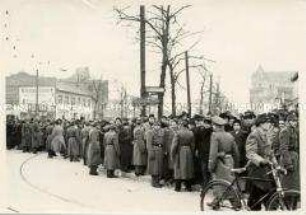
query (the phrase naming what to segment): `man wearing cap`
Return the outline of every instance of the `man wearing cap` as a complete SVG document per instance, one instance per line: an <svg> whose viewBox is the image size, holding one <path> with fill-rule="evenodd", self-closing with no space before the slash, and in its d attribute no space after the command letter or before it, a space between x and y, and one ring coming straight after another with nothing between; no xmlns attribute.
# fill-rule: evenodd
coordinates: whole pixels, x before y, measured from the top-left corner
<svg viewBox="0 0 306 215"><path fill-rule="evenodd" d="M218 171L219 166L224 165L230 169L237 165L239 160L239 156L238 149L233 136L229 132L225 132L224 128L227 122L221 118L217 116L212 117L213 128L213 132L211 136L210 145L209 162L208 167L214 179L219 179L230 180L231 178L226 172Z"/></svg>
<svg viewBox="0 0 306 215"><path fill-rule="evenodd" d="M166 145L167 161L168 162L163 165L167 165L167 169L166 167L167 172L165 174L165 179L168 184L172 184L173 182L174 176L174 172L173 161L171 158L171 149L174 137L178 130L178 122L176 118L172 117L169 120L169 126L168 133L166 141Z"/></svg>
<svg viewBox="0 0 306 215"><path fill-rule="evenodd" d="M55 128L54 126L52 133L51 150L52 150L50 158L53 158L51 157L56 156L56 153L61 151L61 149L64 149L65 151L66 144L65 146L64 134L63 136L64 131L62 125L61 126L62 121L59 119L58 119L55 124Z"/></svg>
<svg viewBox="0 0 306 215"><path fill-rule="evenodd" d="M177 132L174 137L173 142L171 148L171 158L174 164L175 191L180 192L181 188L181 183L184 182L186 187L187 192L192 190L191 184L191 180L194 176L194 166L193 157L195 148L194 144L194 136L193 132L188 129L188 121L184 120L181 127Z"/></svg>
<svg viewBox="0 0 306 215"><path fill-rule="evenodd" d="M105 151L104 158L104 166L107 170L107 177L110 178L115 178L114 171L119 168L120 168L120 152L121 154L119 143L118 135L116 132L116 126L112 124L108 126L108 131L105 133L103 142L104 144Z"/></svg>
<svg viewBox="0 0 306 215"><path fill-rule="evenodd" d="M247 110L249 111L246 111L242 117L242 130L246 132L247 132L248 136L252 131L253 129L254 131L255 126L255 122L256 116L253 111Z"/></svg>
<svg viewBox="0 0 306 215"><path fill-rule="evenodd" d="M297 117L293 115L289 115L287 118L287 126L282 126L279 135L279 162L281 166L287 170L287 175L283 176L282 182L283 186L288 189L300 189L299 164L299 145L297 127L297 121L298 121Z"/></svg>
<svg viewBox="0 0 306 215"><path fill-rule="evenodd" d="M127 120L124 119L122 125L118 124L119 134L119 142L121 154L120 156L120 160L121 170L125 172L129 172L131 169L133 153L132 136L131 129L129 125Z"/></svg>
<svg viewBox="0 0 306 215"><path fill-rule="evenodd" d="M227 122L220 117L216 116L212 118L213 128L213 132L211 136L209 160L208 167L213 179L219 179L223 180L232 181L233 177L230 170L234 167L239 163L239 156L238 149L233 136L230 133L226 132L224 128ZM218 207L217 203L215 200L207 204L214 209L214 208ZM223 191L219 189L214 191L217 198ZM232 202L234 207L240 207L239 202Z"/></svg>
<svg viewBox="0 0 306 215"><path fill-rule="evenodd" d="M208 167L209 159L210 147L210 143L211 135L213 131L212 125L211 118L206 116L207 117L204 117L203 121L200 122L199 129L196 135L196 146L200 160L201 169L202 177L203 183L202 181L202 186L205 187L209 181L211 176Z"/></svg>
<svg viewBox="0 0 306 215"><path fill-rule="evenodd" d="M67 129L66 136L67 134L68 144L68 148L67 152L71 162L75 161L79 161L80 149L80 132L74 121L72 122L71 122L69 127Z"/></svg>
<svg viewBox="0 0 306 215"><path fill-rule="evenodd" d="M134 129L133 133L134 138L133 143L133 164L135 167L135 175L137 176L144 175L147 162L147 151L145 141L145 132L144 128L141 123L141 121L140 119L136 119L136 126Z"/></svg>
<svg viewBox="0 0 306 215"><path fill-rule="evenodd" d="M163 166L165 149L164 130L160 128L160 124L158 122L154 123L153 128L147 132L146 138L146 142L148 151L148 173L151 175L152 179L152 186L157 188L161 188L162 186L160 183L161 178L163 175Z"/></svg>
<svg viewBox="0 0 306 215"><path fill-rule="evenodd" d="M233 122L233 130L234 131L230 132L233 136L237 145L238 150L240 159L239 160L239 164L236 166L240 168L241 168L245 166L247 162L246 155L246 140L248 135L247 132L242 130L241 127L241 121L237 119Z"/></svg>
<svg viewBox="0 0 306 215"><path fill-rule="evenodd" d="M98 123L96 122L94 122L92 127L90 131L89 132L89 139L87 155L88 157L87 163L90 170L89 173L91 175L98 175L97 168L98 170L98 165L102 164L101 151L99 141L99 136L100 131L99 130Z"/></svg>
<svg viewBox="0 0 306 215"><path fill-rule="evenodd" d="M81 131L81 157L82 155L84 165L87 165L88 147L89 136L89 132L92 128L90 123L86 121L85 123L84 121L84 126Z"/></svg>
<svg viewBox="0 0 306 215"><path fill-rule="evenodd" d="M271 122L268 114L262 114L257 117L255 122L256 128L248 137L246 143L246 153L247 159L251 160L252 164L250 166L248 170L248 176L250 177L267 179L271 179L271 176L266 173L271 170L268 166L269 162L276 162L276 160L272 149L272 145L267 136L269 130L271 126ZM273 183L267 182L263 182L257 181L255 182L250 182L249 190L250 194L248 202L249 209L256 211L261 210L261 205L259 204L252 208L252 207L261 197L269 192L271 188L274 189ZM263 203L267 205L267 200L264 200Z"/></svg>
<svg viewBox="0 0 306 215"><path fill-rule="evenodd" d="M231 116L230 112L227 111L227 112L222 113L218 116L223 119L226 123L224 126L224 130L227 132L231 132L233 129L231 125L230 126L230 121L232 117Z"/></svg>

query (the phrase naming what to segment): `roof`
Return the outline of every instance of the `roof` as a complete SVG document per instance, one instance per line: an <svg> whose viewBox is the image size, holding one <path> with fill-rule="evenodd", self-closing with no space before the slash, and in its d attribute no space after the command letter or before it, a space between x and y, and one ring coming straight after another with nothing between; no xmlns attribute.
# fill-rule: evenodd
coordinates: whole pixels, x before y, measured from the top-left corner
<svg viewBox="0 0 306 215"><path fill-rule="evenodd" d="M73 94L81 95L86 96L92 96L92 93L88 90L86 88L82 88L82 87L75 85L77 84L72 84L68 82L58 81L56 84L56 88L58 91L67 92Z"/></svg>

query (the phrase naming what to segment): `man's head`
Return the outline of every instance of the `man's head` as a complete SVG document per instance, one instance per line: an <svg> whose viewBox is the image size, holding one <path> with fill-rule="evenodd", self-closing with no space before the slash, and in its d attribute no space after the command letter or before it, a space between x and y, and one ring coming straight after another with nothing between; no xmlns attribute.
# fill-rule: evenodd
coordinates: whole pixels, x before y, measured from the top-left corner
<svg viewBox="0 0 306 215"><path fill-rule="evenodd" d="M212 124L214 132L215 131L220 131L224 130L224 126L227 124L226 120L225 120L222 118L218 116L215 116L211 118L212 120Z"/></svg>
<svg viewBox="0 0 306 215"><path fill-rule="evenodd" d="M246 111L242 116L242 121L243 125L247 127L251 127L254 123L256 118L256 114L255 116L254 112L250 111Z"/></svg>
<svg viewBox="0 0 306 215"><path fill-rule="evenodd" d="M241 129L241 121L237 119L233 122L233 130L236 131L240 131Z"/></svg>
<svg viewBox="0 0 306 215"><path fill-rule="evenodd" d="M154 114L150 114L149 117L149 122L152 126L155 122L155 118Z"/></svg>
<svg viewBox="0 0 306 215"><path fill-rule="evenodd" d="M268 114L265 113L263 114L258 115L255 121L255 124L256 126L261 128L266 131L270 129L271 125L271 120L268 115Z"/></svg>
<svg viewBox="0 0 306 215"><path fill-rule="evenodd" d="M117 117L115 120L116 127L117 126L121 126L122 125L122 121L121 118Z"/></svg>

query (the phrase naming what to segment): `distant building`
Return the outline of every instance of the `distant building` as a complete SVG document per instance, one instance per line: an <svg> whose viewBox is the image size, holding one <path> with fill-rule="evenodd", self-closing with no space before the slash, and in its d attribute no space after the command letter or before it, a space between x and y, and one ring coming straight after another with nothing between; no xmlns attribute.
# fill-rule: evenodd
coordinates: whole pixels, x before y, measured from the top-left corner
<svg viewBox="0 0 306 215"><path fill-rule="evenodd" d="M276 108L280 108L281 106L290 104L293 98L295 97L294 92L294 85L291 79L296 72L286 71L277 71L273 72L269 71L265 71L260 65L254 74L252 74L251 80L250 99L251 105L253 110L259 113L271 110Z"/></svg>
<svg viewBox="0 0 306 215"><path fill-rule="evenodd" d="M95 81L89 79L84 72L82 82L78 79L72 80L64 80L40 76L38 79L38 114L41 116L46 116L54 118L64 118L69 119L83 117L87 119L92 119L100 116L100 104L106 103L108 98L108 82L99 80ZM25 117L35 117L37 108L36 103L37 90L36 85L36 76L28 74L24 72L23 72L6 77L6 94L7 114L13 114L22 118ZM93 87L93 81L95 85Z"/></svg>

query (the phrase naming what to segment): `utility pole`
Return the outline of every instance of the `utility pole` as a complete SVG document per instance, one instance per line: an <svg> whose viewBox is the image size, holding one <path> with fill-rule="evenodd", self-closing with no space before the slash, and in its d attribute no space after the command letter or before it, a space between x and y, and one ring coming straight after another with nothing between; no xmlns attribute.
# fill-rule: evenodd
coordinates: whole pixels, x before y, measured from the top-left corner
<svg viewBox="0 0 306 215"><path fill-rule="evenodd" d="M187 52L186 50L185 55L185 59L186 73L186 77L187 93L187 104L189 117L191 117L191 99L190 84L189 68L189 67L188 50Z"/></svg>
<svg viewBox="0 0 306 215"><path fill-rule="evenodd" d="M140 96L141 100L144 100L146 95L145 88L146 70L145 71L146 67L145 60L146 60L145 55L145 37L146 33L145 24L145 7L146 6L142 5L140 7L140 74L141 83L140 90ZM146 105L144 102L142 106L141 104L141 115L142 117L146 115Z"/></svg>
<svg viewBox="0 0 306 215"><path fill-rule="evenodd" d="M213 83L213 76L214 75L210 74L210 80L209 95L209 112L208 110L209 114L212 114L212 95L213 91L212 93Z"/></svg>
<svg viewBox="0 0 306 215"><path fill-rule="evenodd" d="M39 91L39 82L38 84L39 80L39 78L38 67L36 70L36 117L38 117L38 113L39 103L38 105L39 94L38 89Z"/></svg>

